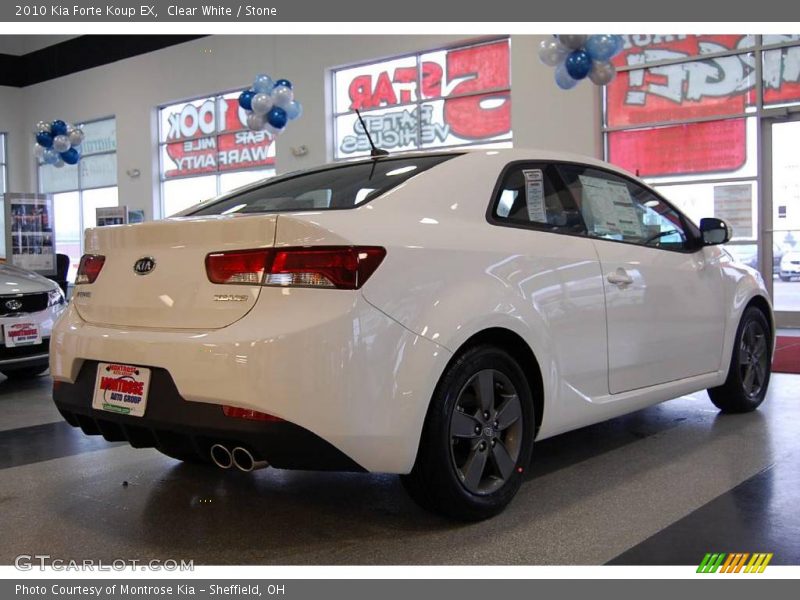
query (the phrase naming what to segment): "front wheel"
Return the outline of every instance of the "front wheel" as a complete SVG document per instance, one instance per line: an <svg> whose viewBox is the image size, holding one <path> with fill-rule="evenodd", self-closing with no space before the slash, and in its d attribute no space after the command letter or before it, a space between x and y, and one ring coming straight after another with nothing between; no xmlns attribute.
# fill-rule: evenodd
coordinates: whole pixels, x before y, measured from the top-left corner
<svg viewBox="0 0 800 600"><path fill-rule="evenodd" d="M483 345L468 349L450 365L442 377L432 399L423 429L417 457L411 473L402 477L403 485L415 501L428 510L459 520L476 521L491 517L502 511L518 491L532 451L534 428L533 404L529 385L518 363L506 352L493 346Z"/></svg>
<svg viewBox="0 0 800 600"><path fill-rule="evenodd" d="M771 373L772 349L771 328L764 313L758 308L751 306L745 310L737 330L728 376L724 384L718 387L709 389L708 394L715 406L725 413L741 413L753 411L764 401Z"/></svg>

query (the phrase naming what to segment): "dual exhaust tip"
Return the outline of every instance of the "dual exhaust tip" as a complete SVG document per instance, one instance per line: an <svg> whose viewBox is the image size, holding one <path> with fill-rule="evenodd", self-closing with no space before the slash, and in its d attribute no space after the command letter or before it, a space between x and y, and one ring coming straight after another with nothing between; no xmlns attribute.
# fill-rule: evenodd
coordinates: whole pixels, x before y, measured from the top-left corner
<svg viewBox="0 0 800 600"><path fill-rule="evenodd" d="M269 466L268 462L264 460L257 460L250 451L243 447L238 446L232 449L232 450L222 444L218 443L212 446L210 450L210 456L213 463L218 467L225 470L235 467L243 472L251 472L255 470L264 468Z"/></svg>

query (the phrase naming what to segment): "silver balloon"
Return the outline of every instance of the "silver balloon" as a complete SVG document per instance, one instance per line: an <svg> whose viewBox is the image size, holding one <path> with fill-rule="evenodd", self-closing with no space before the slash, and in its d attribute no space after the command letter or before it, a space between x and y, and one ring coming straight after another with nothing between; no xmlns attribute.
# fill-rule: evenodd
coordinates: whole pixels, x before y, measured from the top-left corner
<svg viewBox="0 0 800 600"><path fill-rule="evenodd" d="M53 163L53 167L54 166L57 168L62 168L66 165L65 164L64 160L60 157L59 156L55 163Z"/></svg>
<svg viewBox="0 0 800 600"><path fill-rule="evenodd" d="M51 124L49 122L43 121L38 121L36 125L35 130L37 134L40 133L45 132L49 133L50 131Z"/></svg>
<svg viewBox="0 0 800 600"><path fill-rule="evenodd" d="M259 131L263 129L266 123L265 115L261 114L258 114L254 112L250 112L247 116L247 125L249 129L255 131Z"/></svg>
<svg viewBox="0 0 800 600"><path fill-rule="evenodd" d="M561 44L572 50L576 50L584 46L589 36L587 35L558 35L557 37Z"/></svg>
<svg viewBox="0 0 800 600"><path fill-rule="evenodd" d="M538 55L542 63L548 66L554 67L561 63L566 57L570 50L561 44L558 40L551 38L540 41Z"/></svg>
<svg viewBox="0 0 800 600"><path fill-rule="evenodd" d="M269 123L267 122L263 128L273 136L277 135L283 131L283 129L280 129L276 128Z"/></svg>
<svg viewBox="0 0 800 600"><path fill-rule="evenodd" d="M66 135L57 135L53 140L53 148L57 153L61 153L67 151L71 147L70 138Z"/></svg>
<svg viewBox="0 0 800 600"><path fill-rule="evenodd" d="M273 107L273 101L269 94L265 93L257 93L252 97L251 102L252 112L259 115L264 115Z"/></svg>
<svg viewBox="0 0 800 600"><path fill-rule="evenodd" d="M593 61L591 69L588 76L593 83L599 86L606 85L612 81L617 73L614 65L607 61Z"/></svg>
<svg viewBox="0 0 800 600"><path fill-rule="evenodd" d="M68 136L71 146L74 147L80 146L83 141L85 136L83 130L77 127L72 126L74 127L68 128Z"/></svg>
<svg viewBox="0 0 800 600"><path fill-rule="evenodd" d="M287 107L294 99L294 94L292 89L286 86L280 85L272 89L271 95L274 105L281 108Z"/></svg>
<svg viewBox="0 0 800 600"><path fill-rule="evenodd" d="M51 148L48 148L44 150L42 159L45 164L54 165L60 158L57 152Z"/></svg>
<svg viewBox="0 0 800 600"><path fill-rule="evenodd" d="M46 149L42 146L38 144L34 144L34 154L36 158L40 160L43 159L44 153Z"/></svg>

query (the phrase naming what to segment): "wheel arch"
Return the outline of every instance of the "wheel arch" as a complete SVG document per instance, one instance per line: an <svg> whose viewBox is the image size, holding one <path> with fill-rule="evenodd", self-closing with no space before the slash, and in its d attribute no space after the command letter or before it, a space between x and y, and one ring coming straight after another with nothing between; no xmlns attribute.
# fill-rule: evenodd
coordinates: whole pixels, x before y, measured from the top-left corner
<svg viewBox="0 0 800 600"><path fill-rule="evenodd" d="M475 333L461 344L453 354L444 371L445 373L453 362L467 350L475 346L486 344L494 346L506 351L515 359L522 369L530 389L534 405L535 428L534 437L537 435L542 422L544 409L544 385L540 364L531 348L520 335L509 329L502 327L490 327Z"/></svg>

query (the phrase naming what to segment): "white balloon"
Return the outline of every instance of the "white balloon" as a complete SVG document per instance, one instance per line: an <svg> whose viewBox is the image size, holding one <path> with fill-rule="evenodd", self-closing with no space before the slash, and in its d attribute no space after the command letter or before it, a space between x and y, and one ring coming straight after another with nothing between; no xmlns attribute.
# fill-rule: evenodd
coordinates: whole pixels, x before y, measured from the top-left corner
<svg viewBox="0 0 800 600"><path fill-rule="evenodd" d="M292 89L286 86L280 85L273 88L271 95L274 105L283 108L289 105L294 99L294 94Z"/></svg>
<svg viewBox="0 0 800 600"><path fill-rule="evenodd" d="M551 38L543 40L540 42L538 54L541 62L548 66L554 67L561 63L570 51L569 49L564 46L556 39Z"/></svg>
<svg viewBox="0 0 800 600"><path fill-rule="evenodd" d="M252 112L260 115L264 115L273 107L273 101L269 94L265 93L257 93L252 97L251 102Z"/></svg>
<svg viewBox="0 0 800 600"><path fill-rule="evenodd" d="M68 130L68 136L71 146L74 147L79 146L83 142L84 138L84 134L83 130L79 128L74 127L70 130Z"/></svg>
<svg viewBox="0 0 800 600"><path fill-rule="evenodd" d="M250 112L247 116L247 125L250 130L257 131L263 130L266 123L265 115L261 114L257 114L254 112Z"/></svg>
<svg viewBox="0 0 800 600"><path fill-rule="evenodd" d="M45 148L42 146L38 144L34 144L34 154L37 159L43 159Z"/></svg>
<svg viewBox="0 0 800 600"><path fill-rule="evenodd" d="M57 153L61 153L67 151L71 147L70 138L66 135L57 135L53 140L53 148Z"/></svg>
<svg viewBox="0 0 800 600"><path fill-rule="evenodd" d="M37 122L35 129L36 133L48 132L49 134L51 125L49 122L43 121L42 122L41 120Z"/></svg>
<svg viewBox="0 0 800 600"><path fill-rule="evenodd" d="M557 35L558 39L561 43L568 48L576 50L582 47L586 42L589 36L587 35Z"/></svg>
<svg viewBox="0 0 800 600"><path fill-rule="evenodd" d="M55 163L52 165L55 166L57 168L63 168L65 165L65 163L61 157L59 157Z"/></svg>
<svg viewBox="0 0 800 600"><path fill-rule="evenodd" d="M593 61L591 69L588 76L593 83L600 86L606 85L612 81L617 73L614 65L607 61Z"/></svg>

